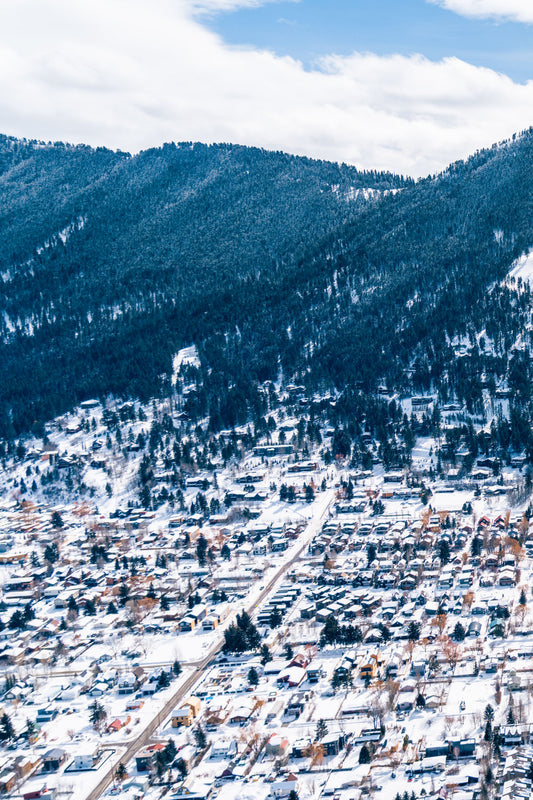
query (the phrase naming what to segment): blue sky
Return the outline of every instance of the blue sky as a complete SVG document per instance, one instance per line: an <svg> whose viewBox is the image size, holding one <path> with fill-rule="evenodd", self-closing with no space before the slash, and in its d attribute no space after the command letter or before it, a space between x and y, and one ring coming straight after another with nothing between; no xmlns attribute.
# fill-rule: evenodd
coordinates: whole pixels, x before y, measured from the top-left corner
<svg viewBox="0 0 533 800"><path fill-rule="evenodd" d="M395 54L409 55L419 53L434 61L453 55L476 66L484 66L506 74L519 83L533 78L533 26L499 18L468 18L423 0L301 0L297 2L269 3L263 6L237 9L231 12L214 14L206 23L229 43L269 49L281 56L288 55L300 60L309 69L319 57L331 53L347 56L354 51L374 53L381 56Z"/></svg>
<svg viewBox="0 0 533 800"><path fill-rule="evenodd" d="M533 0L251 0L0 0L0 114L2 132L21 137L89 143L135 152L168 141L231 142L352 164L363 169L382 169L415 176L429 175L483 147L502 141L533 124Z"/></svg>

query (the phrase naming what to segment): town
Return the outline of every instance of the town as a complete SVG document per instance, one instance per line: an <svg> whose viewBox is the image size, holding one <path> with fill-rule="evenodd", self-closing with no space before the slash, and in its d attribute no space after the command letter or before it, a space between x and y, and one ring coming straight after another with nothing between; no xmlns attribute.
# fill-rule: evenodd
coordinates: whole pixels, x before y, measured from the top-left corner
<svg viewBox="0 0 533 800"><path fill-rule="evenodd" d="M473 457L471 437L486 443L505 422L505 392L499 398L497 423L473 419L456 403L438 409L435 397L422 395L401 401L414 435L410 447L385 448L371 431L363 432L364 456L356 464L338 429L314 412L302 386L268 387L270 408L263 430L238 427L216 435L191 423L183 402L196 356L191 347L180 355L175 397L148 403L94 400L47 424L43 435L28 437L2 450L0 524L0 706L0 793L25 800L95 800L100 797L244 800L453 797L457 799L529 797L532 785L531 703L533 671L531 476L525 453L509 451L505 460L488 445Z"/></svg>

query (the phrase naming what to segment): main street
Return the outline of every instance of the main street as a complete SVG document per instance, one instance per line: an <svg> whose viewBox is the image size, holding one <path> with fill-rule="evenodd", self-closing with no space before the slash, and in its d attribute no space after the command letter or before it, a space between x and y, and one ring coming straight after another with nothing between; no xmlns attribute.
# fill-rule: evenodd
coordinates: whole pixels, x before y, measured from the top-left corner
<svg viewBox="0 0 533 800"><path fill-rule="evenodd" d="M280 581L299 558L321 528L324 520L335 497L335 489L329 489L319 495L311 508L313 515L293 546L289 549L283 562L258 595L241 609L252 615L258 612ZM154 716L139 735L128 744L120 759L126 765L142 748L146 746L159 726L171 713L174 709L191 691L222 647L223 640L222 636L217 636L211 648L202 660L198 662L192 673L184 680L162 708ZM113 763L90 793L86 796L86 800L98 800L114 780L117 764Z"/></svg>

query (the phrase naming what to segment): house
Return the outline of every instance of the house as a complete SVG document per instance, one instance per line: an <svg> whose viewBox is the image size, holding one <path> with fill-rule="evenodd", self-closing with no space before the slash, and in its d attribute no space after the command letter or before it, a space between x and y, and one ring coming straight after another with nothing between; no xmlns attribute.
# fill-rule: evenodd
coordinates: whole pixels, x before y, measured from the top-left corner
<svg viewBox="0 0 533 800"><path fill-rule="evenodd" d="M277 445L259 446L254 447L253 451L255 456L274 457L280 455L289 455L293 453L294 449L292 445L286 444L275 444Z"/></svg>
<svg viewBox="0 0 533 800"><path fill-rule="evenodd" d="M298 718L304 710L306 704L307 698L307 694L303 692L299 692L292 695L285 709L284 714L287 716L292 716Z"/></svg>
<svg viewBox="0 0 533 800"><path fill-rule="evenodd" d="M137 666L132 668L131 672L134 676L136 681L136 688L140 687L144 683L146 679L146 672L141 666ZM139 655L141 654L136 654Z"/></svg>
<svg viewBox="0 0 533 800"><path fill-rule="evenodd" d="M73 760L69 766L69 770L76 771L92 770L101 758L102 752L98 746L91 752L83 753L75 755Z"/></svg>
<svg viewBox="0 0 533 800"><path fill-rule="evenodd" d="M310 666L307 671L307 675L309 683L318 683L322 673L320 666Z"/></svg>
<svg viewBox="0 0 533 800"><path fill-rule="evenodd" d="M411 675L416 676L423 677L426 672L427 662L424 660L413 660L411 666Z"/></svg>
<svg viewBox="0 0 533 800"><path fill-rule="evenodd" d="M39 756L26 756L17 759L16 766L16 770L20 779L25 779L39 768L41 764L41 760Z"/></svg>
<svg viewBox="0 0 533 800"><path fill-rule="evenodd" d="M201 706L201 699L195 696L190 696L179 708L175 709L172 715L172 727L190 726L200 712Z"/></svg>
<svg viewBox="0 0 533 800"><path fill-rule="evenodd" d="M193 724L194 718L193 709L189 706L183 706L173 711L171 719L171 725L175 728L183 726L188 727Z"/></svg>
<svg viewBox="0 0 533 800"><path fill-rule="evenodd" d="M364 637L365 644L375 643L379 643L382 641L383 637L381 630L377 628L371 628Z"/></svg>
<svg viewBox="0 0 533 800"><path fill-rule="evenodd" d="M278 674L277 684L286 684L290 687L297 687L306 679L307 673L305 669L301 667L289 667Z"/></svg>
<svg viewBox="0 0 533 800"><path fill-rule="evenodd" d="M67 755L66 751L61 748L52 748L44 754L42 761L42 772L57 772L66 759Z"/></svg>
<svg viewBox="0 0 533 800"><path fill-rule="evenodd" d="M430 709L439 709L442 704L441 697L436 694L430 694L425 697L425 708Z"/></svg>
<svg viewBox="0 0 533 800"><path fill-rule="evenodd" d="M298 792L298 780L297 776L290 772L287 776L280 776L281 780L274 781L271 785L271 796L278 798L287 797L293 791Z"/></svg>
<svg viewBox="0 0 533 800"><path fill-rule="evenodd" d="M137 687L137 681L136 677L132 672L128 672L121 676L118 681L118 694L123 695L132 693Z"/></svg>
<svg viewBox="0 0 533 800"><path fill-rule="evenodd" d="M150 772L155 762L157 752L164 749L166 745L162 743L156 743L158 744L151 745L145 748L138 753L136 757L136 767L138 772Z"/></svg>
<svg viewBox="0 0 533 800"><path fill-rule="evenodd" d="M488 633L490 636L503 637L505 636L505 621L498 618L496 618L491 621Z"/></svg>
<svg viewBox="0 0 533 800"><path fill-rule="evenodd" d="M135 798L133 800L138 800L146 794L150 785L149 776L143 775L138 776L133 776L122 783L122 789L126 794L127 797Z"/></svg>
<svg viewBox="0 0 533 800"><path fill-rule="evenodd" d="M373 654L368 661L362 664L360 668L360 676L362 680L371 680L377 677L378 673L378 662L379 658L378 655Z"/></svg>
<svg viewBox="0 0 533 800"><path fill-rule="evenodd" d="M345 744L345 738L343 734L339 732L327 734L320 742L324 749L324 755L329 756L337 756Z"/></svg>
<svg viewBox="0 0 533 800"><path fill-rule="evenodd" d="M0 774L0 794L10 794L14 789L16 784L17 776L15 772L8 770Z"/></svg>
<svg viewBox="0 0 533 800"><path fill-rule="evenodd" d="M187 798L187 800L207 800L212 788L212 783L204 783L190 776L189 775L171 798Z"/></svg>
<svg viewBox="0 0 533 800"><path fill-rule="evenodd" d="M232 724L238 724L242 725L249 719L252 713L253 709L253 705L244 705L244 704L235 709L235 710L231 715L229 721Z"/></svg>
<svg viewBox="0 0 533 800"><path fill-rule="evenodd" d="M89 695L92 697L100 697L106 694L109 688L107 684L103 682L96 682L89 691Z"/></svg>
<svg viewBox="0 0 533 800"><path fill-rule="evenodd" d="M22 800L52 800L55 796L55 789L48 788L45 782L41 787L33 789L22 794Z"/></svg>
<svg viewBox="0 0 533 800"><path fill-rule="evenodd" d="M287 753L289 746L288 739L282 736L278 733L273 733L266 742L265 749L266 755L277 757L283 756Z"/></svg>
<svg viewBox="0 0 533 800"><path fill-rule="evenodd" d="M446 765L446 756L444 755L436 756L426 757L409 765L407 771L407 775L412 775L426 773L444 772Z"/></svg>
<svg viewBox="0 0 533 800"><path fill-rule="evenodd" d="M193 712L194 717L198 716L200 712L201 706L201 699L196 696L191 696L182 704L185 705L190 706Z"/></svg>
<svg viewBox="0 0 533 800"><path fill-rule="evenodd" d="M399 655L393 654L388 662L386 667L386 671L387 677L396 678L399 672L401 665L401 659Z"/></svg>
<svg viewBox="0 0 533 800"><path fill-rule="evenodd" d="M110 723L108 724L107 728L107 732L110 733L116 732L120 730L131 722L131 718L129 715L125 717L119 717L115 719Z"/></svg>
<svg viewBox="0 0 533 800"><path fill-rule="evenodd" d="M210 730L214 730L220 725L224 725L228 718L230 710L230 705L227 701L221 702L217 700L213 700L209 705L205 713L205 725L208 731Z"/></svg>
<svg viewBox="0 0 533 800"><path fill-rule="evenodd" d="M373 728L369 729L362 729L360 733L355 735L353 740L353 744L360 745L369 742L379 742L382 737L381 730L377 728Z"/></svg>
<svg viewBox="0 0 533 800"><path fill-rule="evenodd" d="M396 710L400 712L410 712L415 707L416 699L416 694L415 690L410 692L402 692L399 694L396 706Z"/></svg>
<svg viewBox="0 0 533 800"><path fill-rule="evenodd" d="M506 731L500 731L501 739L501 743L505 747L514 747L519 746L523 744L523 739L520 731L516 728L513 729L511 726L506 726Z"/></svg>
<svg viewBox="0 0 533 800"><path fill-rule="evenodd" d="M299 651L293 658L290 664L291 667L294 666L305 668L307 667L311 659L310 653L303 651Z"/></svg>
<svg viewBox="0 0 533 800"><path fill-rule="evenodd" d="M473 739L463 739L461 740L458 739L454 740L449 740L449 745L450 755L453 759L470 758L475 757L476 749L476 741Z"/></svg>
<svg viewBox="0 0 533 800"><path fill-rule="evenodd" d="M205 604L200 604L195 605L189 612L189 616L191 616L195 621L197 625L200 622L206 617L207 613L207 608Z"/></svg>
<svg viewBox="0 0 533 800"><path fill-rule="evenodd" d="M234 771L232 767L227 767L215 778L215 786L217 787L226 783L231 782L237 780L238 776Z"/></svg>
<svg viewBox="0 0 533 800"><path fill-rule="evenodd" d="M144 705L144 701L140 699L133 699L127 703L125 707L126 711L136 711L140 710L143 706Z"/></svg>
<svg viewBox="0 0 533 800"><path fill-rule="evenodd" d="M501 586L516 586L516 579L515 570L511 567L503 567L500 571L498 577L498 584Z"/></svg>
<svg viewBox="0 0 533 800"><path fill-rule="evenodd" d="M295 741L293 745L291 751L291 758L306 758L309 752L312 744L312 738L302 738Z"/></svg>
<svg viewBox="0 0 533 800"><path fill-rule="evenodd" d="M216 759L222 758L227 759L233 758L238 752L238 747L235 739L221 738L215 740L212 745L209 758Z"/></svg>

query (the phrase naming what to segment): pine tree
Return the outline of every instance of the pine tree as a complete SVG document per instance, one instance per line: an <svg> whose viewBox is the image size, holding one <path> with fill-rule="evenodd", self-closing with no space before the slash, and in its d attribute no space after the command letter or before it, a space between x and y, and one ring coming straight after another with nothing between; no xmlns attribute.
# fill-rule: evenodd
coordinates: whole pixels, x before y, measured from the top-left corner
<svg viewBox="0 0 533 800"><path fill-rule="evenodd" d="M89 720L94 727L99 730L103 722L107 718L107 713L104 707L95 700L89 707Z"/></svg>
<svg viewBox="0 0 533 800"><path fill-rule="evenodd" d="M90 598L88 598L85 603L84 614L88 616L95 616L97 612L96 611L96 607L95 600Z"/></svg>
<svg viewBox="0 0 533 800"><path fill-rule="evenodd" d="M159 676L157 683L158 688L161 689L167 688L170 684L170 678L169 673L164 670L163 669Z"/></svg>
<svg viewBox="0 0 533 800"><path fill-rule="evenodd" d="M167 764L171 764L174 760L178 752L174 741L171 737L164 749L165 756Z"/></svg>
<svg viewBox="0 0 533 800"><path fill-rule="evenodd" d="M272 658L268 646L264 643L261 647L260 654L260 659L262 664L264 665L273 659Z"/></svg>
<svg viewBox="0 0 533 800"><path fill-rule="evenodd" d="M464 626L459 622L457 622L454 628L453 634L453 638L457 641L462 641L465 639L466 633Z"/></svg>
<svg viewBox="0 0 533 800"><path fill-rule="evenodd" d="M147 598L155 601L156 599L156 593L152 582L151 581L147 594Z"/></svg>
<svg viewBox="0 0 533 800"><path fill-rule="evenodd" d="M203 729L200 725L194 729L193 734L198 750L204 750L207 744L206 736Z"/></svg>
<svg viewBox="0 0 533 800"><path fill-rule="evenodd" d="M410 621L407 631L409 641L415 642L419 640L420 636L420 625L414 621Z"/></svg>
<svg viewBox="0 0 533 800"><path fill-rule="evenodd" d="M119 602L121 606L125 606L128 601L130 595L128 586L125 582L121 582L119 589Z"/></svg>
<svg viewBox="0 0 533 800"><path fill-rule="evenodd" d="M168 769L168 764L164 750L159 750L156 754L156 771L157 775L160 780Z"/></svg>
<svg viewBox="0 0 533 800"><path fill-rule="evenodd" d="M5 742L10 740L14 738L15 732L10 718L5 712L0 718L0 740Z"/></svg>
<svg viewBox="0 0 533 800"><path fill-rule="evenodd" d="M207 553L208 545L207 541L202 533L199 538L197 543L196 552L198 563L200 567L204 567L206 562Z"/></svg>
<svg viewBox="0 0 533 800"><path fill-rule="evenodd" d="M328 732L328 728L326 723L324 719L319 719L317 723L315 734L315 741L318 742L326 736Z"/></svg>
<svg viewBox="0 0 533 800"><path fill-rule="evenodd" d="M272 629L276 628L280 626L282 622L282 617L280 609L276 605L270 613L269 618L269 624Z"/></svg>
<svg viewBox="0 0 533 800"><path fill-rule="evenodd" d="M25 734L26 739L30 740L37 731L37 726L35 722L27 717L26 722L26 726L24 736Z"/></svg>
<svg viewBox="0 0 533 800"><path fill-rule="evenodd" d="M51 516L51 523L53 527L59 529L63 527L64 525L61 515L58 511L54 511Z"/></svg>
<svg viewBox="0 0 533 800"><path fill-rule="evenodd" d="M231 551L227 543L224 543L222 547L220 552L221 556L224 560L229 561L231 558Z"/></svg>
<svg viewBox="0 0 533 800"><path fill-rule="evenodd" d="M180 758L176 763L176 767L179 772L182 779L184 779L187 775L188 770L187 769L187 765L183 758Z"/></svg>
<svg viewBox="0 0 533 800"><path fill-rule="evenodd" d="M359 764L369 764L371 760L370 753L366 744L363 744L360 751L358 760Z"/></svg>

